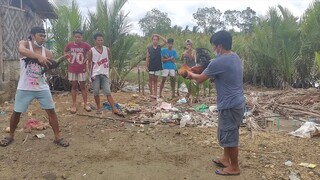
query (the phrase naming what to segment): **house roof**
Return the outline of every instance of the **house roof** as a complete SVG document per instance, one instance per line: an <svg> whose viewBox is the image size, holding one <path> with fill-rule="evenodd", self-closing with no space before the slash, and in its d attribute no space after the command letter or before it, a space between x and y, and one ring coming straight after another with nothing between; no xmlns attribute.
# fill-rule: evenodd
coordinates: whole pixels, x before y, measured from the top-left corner
<svg viewBox="0 0 320 180"><path fill-rule="evenodd" d="M54 9L51 3L48 2L48 0L30 0L30 5L32 10L40 16L40 18L45 19L58 19L58 15L54 12Z"/></svg>

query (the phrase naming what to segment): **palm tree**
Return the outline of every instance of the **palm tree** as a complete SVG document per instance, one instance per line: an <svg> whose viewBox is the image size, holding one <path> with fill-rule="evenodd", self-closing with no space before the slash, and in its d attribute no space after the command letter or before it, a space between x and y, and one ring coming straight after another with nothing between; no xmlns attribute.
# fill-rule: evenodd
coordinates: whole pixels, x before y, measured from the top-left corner
<svg viewBox="0 0 320 180"><path fill-rule="evenodd" d="M320 24L320 0L315 0L309 7L304 14L301 20L301 40L302 44L301 45L301 49L300 53L301 55L297 63L297 71L299 76L299 80L303 87L311 83L309 82L314 80L317 73L315 66L315 62L314 60L317 56L314 55L320 52L320 40L319 42L320 36L319 32ZM318 68L320 67L320 63L318 63ZM320 59L317 58L318 62Z"/></svg>
<svg viewBox="0 0 320 180"><path fill-rule="evenodd" d="M51 20L50 22L52 26L52 28L51 26L53 37L54 43L53 45L56 56L60 56L64 54L64 48L69 41L71 40L72 36L72 31L78 29L82 29L83 23L83 18L81 14L80 9L76 1L74 0L73 0L70 6L68 5L63 5L59 4L56 8L55 11L58 15L59 18L55 20ZM66 68L67 64L65 63L62 67L62 72L65 76L66 74Z"/></svg>
<svg viewBox="0 0 320 180"><path fill-rule="evenodd" d="M255 27L253 38L249 48L251 52L248 56L255 60L252 65L254 68L257 64L257 71L258 69L261 84L272 87L285 87L292 84L295 70L295 63L299 55L300 45L300 36L299 25L296 17L294 17L290 11L280 6L269 8L269 10L266 17L262 19L259 25Z"/></svg>
<svg viewBox="0 0 320 180"><path fill-rule="evenodd" d="M97 9L95 13L89 11L89 16L88 21L85 26L86 32L90 34L94 34L95 32L99 32L103 34L105 38L105 43L111 50L112 55L111 64L111 81L113 90L119 90L124 86L125 82L125 78L128 74L143 58L139 56L135 56L135 52L129 51L135 44L135 38L128 35L132 27L132 26L128 21L128 13L125 13L121 10L127 1L128 0L121 0L113 1L109 4L107 0L97 0ZM92 35L91 40L92 42Z"/></svg>

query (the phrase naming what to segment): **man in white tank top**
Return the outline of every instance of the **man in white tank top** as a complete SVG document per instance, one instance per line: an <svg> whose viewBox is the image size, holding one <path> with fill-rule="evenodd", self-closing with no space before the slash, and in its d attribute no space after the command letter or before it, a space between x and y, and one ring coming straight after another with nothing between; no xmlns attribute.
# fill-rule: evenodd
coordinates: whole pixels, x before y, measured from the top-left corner
<svg viewBox="0 0 320 180"><path fill-rule="evenodd" d="M38 60L29 60L22 58L20 60L20 76L16 94L15 101L14 110L10 120L10 135L1 140L0 143L1 146L6 146L12 143L14 139L14 133L16 129L20 119L21 113L27 111L28 107L33 100L36 99L40 102L41 108L45 110L49 117L49 122L53 130L55 138L54 143L60 146L66 147L70 145L67 141L60 137L60 133L59 126L56 113L54 109L55 107L48 84L46 82L44 73L42 75L43 66L47 66L51 61L47 60L52 58L52 53L43 46L46 37L45 30L41 27L33 27L31 30L31 35L28 41L23 40L19 42L18 50L22 57L34 58Z"/></svg>
<svg viewBox="0 0 320 180"><path fill-rule="evenodd" d="M111 95L110 86L109 73L109 69L111 54L110 49L103 45L104 42L103 35L97 32L94 36L95 46L91 48L89 52L88 59L90 70L90 75L92 80L94 97L97 107L97 114L102 114L102 109L101 107L99 93L100 87L102 87L104 95L107 97L107 101L108 101L112 109L112 112L116 115L123 117L124 116L120 111L116 109L113 98Z"/></svg>

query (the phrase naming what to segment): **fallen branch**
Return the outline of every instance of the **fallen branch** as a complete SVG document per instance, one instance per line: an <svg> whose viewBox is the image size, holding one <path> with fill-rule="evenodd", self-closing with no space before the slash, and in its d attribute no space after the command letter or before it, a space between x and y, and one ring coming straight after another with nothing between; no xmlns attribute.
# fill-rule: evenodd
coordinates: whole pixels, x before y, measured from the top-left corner
<svg viewBox="0 0 320 180"><path fill-rule="evenodd" d="M123 122L131 123L136 124L150 124L150 122L148 121L141 121L143 122L139 121L131 121L119 118L109 117L103 117L91 115L85 114L81 114L77 113L76 115L81 116L83 116L95 118L109 120L115 120Z"/></svg>
<svg viewBox="0 0 320 180"><path fill-rule="evenodd" d="M246 151L258 154L280 154L284 152L281 151L268 152L258 151L254 151L250 149L247 149L239 148L240 150L245 151Z"/></svg>

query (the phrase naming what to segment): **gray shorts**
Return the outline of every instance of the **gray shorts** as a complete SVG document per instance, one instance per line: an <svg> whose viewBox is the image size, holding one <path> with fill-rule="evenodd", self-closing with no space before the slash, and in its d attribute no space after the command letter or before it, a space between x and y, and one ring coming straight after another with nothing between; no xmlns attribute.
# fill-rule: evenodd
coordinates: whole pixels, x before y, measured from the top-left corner
<svg viewBox="0 0 320 180"><path fill-rule="evenodd" d="M239 143L239 128L243 118L244 112L244 103L234 108L219 111L218 120L218 139L220 146L225 147L237 147Z"/></svg>
<svg viewBox="0 0 320 180"><path fill-rule="evenodd" d="M101 89L103 90L103 94L106 96L112 95L111 94L110 87L110 83L109 78L105 75L99 74L101 75L96 75L93 80L92 85L93 83L93 92L94 96L98 96L99 94L99 90Z"/></svg>

